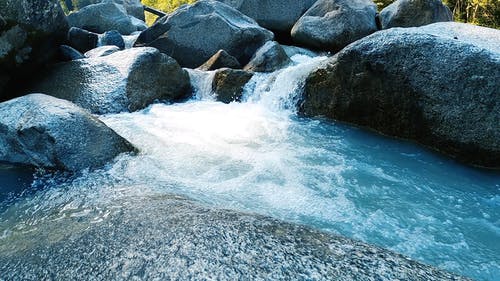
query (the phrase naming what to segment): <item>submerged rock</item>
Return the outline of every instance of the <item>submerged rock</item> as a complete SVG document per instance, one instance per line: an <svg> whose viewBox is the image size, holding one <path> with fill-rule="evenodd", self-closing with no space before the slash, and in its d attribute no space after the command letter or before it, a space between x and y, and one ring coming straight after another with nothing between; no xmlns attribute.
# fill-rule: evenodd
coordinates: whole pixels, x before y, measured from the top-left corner
<svg viewBox="0 0 500 281"><path fill-rule="evenodd" d="M466 24L448 22L450 23L437 23L417 28L395 28L378 32L349 46L331 59L327 65L313 72L307 79L301 112L310 116L322 115L331 118L367 127L389 135L414 140L450 155L468 163L494 168L500 168L500 88L500 31Z"/></svg>
<svg viewBox="0 0 500 281"><path fill-rule="evenodd" d="M56 59L58 52L58 46L64 42L68 27L68 23L58 0L40 0L36 1L28 0L18 0L12 1L0 0L0 101L14 97L14 92L8 89L16 88L19 83L25 83L26 78L31 76L45 65Z"/></svg>
<svg viewBox="0 0 500 281"><path fill-rule="evenodd" d="M226 103L237 101L241 101L242 96L244 87L247 82L252 78L253 74L249 72L242 70L237 70L225 68L225 69L218 70L215 74L212 85L212 89L215 94L217 100Z"/></svg>
<svg viewBox="0 0 500 281"><path fill-rule="evenodd" d="M174 101L185 98L191 93L188 74L179 66L175 60L153 48L133 48L111 54L106 56L89 58L58 64L44 74L40 81L33 86L33 91L43 92L56 97L68 100L94 113L100 114L115 113L126 111L134 111L144 108L157 100Z"/></svg>
<svg viewBox="0 0 500 281"><path fill-rule="evenodd" d="M224 68L240 69L241 65L240 64L236 58L230 55L224 50L219 50L217 53L212 56L209 60L199 67L198 68L199 70L208 71Z"/></svg>
<svg viewBox="0 0 500 281"><path fill-rule="evenodd" d="M323 50L338 51L347 45L372 33L378 30L376 23L376 6L372 0L318 0L297 22L294 26L291 32L293 40L302 45L313 48Z"/></svg>
<svg viewBox="0 0 500 281"><path fill-rule="evenodd" d="M227 5L212 0L201 0L192 5L184 5L171 14L157 21L153 26L142 32L136 42L134 46L149 46L154 47L177 60L182 67L196 68L208 60L213 54L222 49L235 58L244 66L256 50L266 42L273 39L273 33L261 27L253 20Z"/></svg>
<svg viewBox="0 0 500 281"><path fill-rule="evenodd" d="M249 63L243 69L247 71L258 72L272 72L282 68L291 63L291 61L287 54L283 48L280 44L274 41L268 41L265 45L258 49L251 59Z"/></svg>
<svg viewBox="0 0 500 281"><path fill-rule="evenodd" d="M380 19L383 30L394 27L416 27L438 22L452 21L453 17L452 13L448 7L440 0L399 0L394 2L382 10L380 14Z"/></svg>
<svg viewBox="0 0 500 281"><path fill-rule="evenodd" d="M150 280L317 280L393 280L460 281L468 279L411 260L396 253L360 242L316 230L303 226L284 222L264 216L208 207L176 196L154 194L121 201L115 199L106 205L100 206L98 210L109 210L109 205L118 206L100 221L90 220L95 217L86 216L76 219L68 216L38 224L34 231L27 231L5 238L0 246L0 272L4 272L3 277L14 280L35 276L42 277L49 276L61 280L82 279L112 280L116 278ZM24 243L22 252L17 246L19 241L33 241L33 243ZM150 188L137 186L138 190ZM71 231L57 231L71 228Z"/></svg>
<svg viewBox="0 0 500 281"><path fill-rule="evenodd" d="M133 146L96 118L91 115L86 111L67 101L41 94L29 94L0 104L0 161L53 169L76 171L88 168L96 168L102 166L121 153L134 151Z"/></svg>
<svg viewBox="0 0 500 281"><path fill-rule="evenodd" d="M278 32L285 33L289 33L295 23L317 0L217 0L235 8L244 14L257 21L258 24L263 27Z"/></svg>

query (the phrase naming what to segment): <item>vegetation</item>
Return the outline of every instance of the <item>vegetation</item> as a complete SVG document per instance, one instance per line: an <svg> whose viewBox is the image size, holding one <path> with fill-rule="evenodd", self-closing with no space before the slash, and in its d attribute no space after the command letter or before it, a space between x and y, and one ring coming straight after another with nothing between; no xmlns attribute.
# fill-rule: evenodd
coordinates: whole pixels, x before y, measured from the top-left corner
<svg viewBox="0 0 500 281"><path fill-rule="evenodd" d="M197 0L142 0L143 4L163 11L169 13L173 11L183 4L190 4L195 2ZM154 15L150 13L146 13L146 22L149 26L150 25L155 21L157 17Z"/></svg>

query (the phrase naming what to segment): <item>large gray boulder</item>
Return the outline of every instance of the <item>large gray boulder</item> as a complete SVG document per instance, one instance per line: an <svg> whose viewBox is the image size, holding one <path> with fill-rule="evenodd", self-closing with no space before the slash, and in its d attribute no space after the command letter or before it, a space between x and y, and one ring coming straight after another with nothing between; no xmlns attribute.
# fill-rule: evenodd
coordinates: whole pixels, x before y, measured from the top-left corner
<svg viewBox="0 0 500 281"><path fill-rule="evenodd" d="M115 3L123 6L129 15L134 17L143 21L145 20L144 9L141 0L70 0L65 2L71 1L70 7L66 6L70 11L75 10L79 10L85 7L93 4L106 3Z"/></svg>
<svg viewBox="0 0 500 281"><path fill-rule="evenodd" d="M453 17L452 13L448 7L440 0L397 0L382 10L380 14L380 21L383 29L386 29L394 27L416 27L438 22L452 21Z"/></svg>
<svg viewBox="0 0 500 281"><path fill-rule="evenodd" d="M153 48L133 48L111 54L106 56L83 59L59 64L43 75L42 79L34 85L32 91L43 92L50 95L68 100L96 114L104 114L139 110L151 104L156 100L173 101L186 98L191 92L189 77L185 70L181 69L175 60Z"/></svg>
<svg viewBox="0 0 500 281"><path fill-rule="evenodd" d="M459 23L448 22L433 24L417 28L395 28L378 32L349 46L335 56L324 66L312 73L307 79L301 112L309 116L323 116L367 127L389 135L414 140L469 163L494 168L500 168L500 51L500 30L492 29Z"/></svg>
<svg viewBox="0 0 500 281"><path fill-rule="evenodd" d="M0 101L14 97L12 89L16 88L20 83L25 83L25 80L45 65L51 62L56 58L58 51L58 46L64 42L68 27L65 15L57 0L41 0L37 1L27 0L0 0Z"/></svg>
<svg viewBox="0 0 500 281"><path fill-rule="evenodd" d="M246 64L255 51L266 42L273 39L273 33L261 27L253 20L227 5L216 1L202 0L192 5L182 6L173 13L157 21L153 26L142 32L136 42L135 46L152 46L177 60L182 67L196 68L208 60L213 54L222 49L236 58L242 65Z"/></svg>
<svg viewBox="0 0 500 281"><path fill-rule="evenodd" d="M30 165L44 168L77 171L87 168L99 168L123 152L131 152L135 150L131 144L86 111L67 101L41 94L30 94L0 104L0 161Z"/></svg>
<svg viewBox="0 0 500 281"><path fill-rule="evenodd" d="M258 24L265 28L278 32L285 33L289 33L295 23L317 0L217 0L235 8L244 14L252 18L258 22Z"/></svg>
<svg viewBox="0 0 500 281"><path fill-rule="evenodd" d="M286 66L292 62L283 48L280 44L274 41L268 41L265 45L258 49L251 59L249 63L244 67L244 70L254 72L272 72L282 68Z"/></svg>
<svg viewBox="0 0 500 281"><path fill-rule="evenodd" d="M80 10L69 14L67 18L71 27L76 27L97 33L104 33L111 30L116 30L125 36L138 30L127 13L123 6L113 3L100 3L86 6Z"/></svg>
<svg viewBox="0 0 500 281"><path fill-rule="evenodd" d="M377 9L372 0L318 0L295 24L291 32L292 38L295 42L308 47L323 50L338 51L347 45L372 33L378 30L376 23L376 15Z"/></svg>

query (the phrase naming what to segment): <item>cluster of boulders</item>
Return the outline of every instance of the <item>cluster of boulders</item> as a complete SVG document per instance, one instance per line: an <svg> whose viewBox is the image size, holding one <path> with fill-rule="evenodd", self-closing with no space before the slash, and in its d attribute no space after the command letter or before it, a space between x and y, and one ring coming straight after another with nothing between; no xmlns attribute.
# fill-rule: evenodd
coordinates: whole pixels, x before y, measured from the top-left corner
<svg viewBox="0 0 500 281"><path fill-rule="evenodd" d="M62 1L70 15L65 16L59 0L26 0L10 1L0 0L0 101L31 93L44 93L11 100L0 106L11 110L0 110L0 131L9 133L0 135L0 160L44 167L72 170L102 165L106 155L135 150L110 129L99 133L114 141L124 143L113 150L103 146L72 143L62 149L60 143L73 140L59 132L74 120L57 117L67 107L69 116L92 120L77 128L82 136L104 127L90 114L105 114L141 110L156 101L177 102L189 98L193 92L186 68L215 72L212 87L217 99L227 103L240 100L245 85L256 72L274 72L292 64L291 57L295 53L311 54L311 50L335 55L309 75L299 107L300 112L308 116L323 116L368 127L386 134L414 140L473 164L496 168L500 165L499 93L500 61L500 31L453 22L450 10L439 0L398 0L378 13L372 0L202 0L186 5L158 20L149 28L144 22L144 9L139 0L82 0ZM58 151L66 153L70 148L89 159L97 155L96 161L82 161L82 165L66 164ZM29 111L40 112L46 109L47 118L38 118ZM15 110L21 111L25 112L14 120L9 119ZM43 139L42 144L32 140L40 135ZM296 46L282 46L283 39ZM47 104L56 105L53 111Z"/></svg>

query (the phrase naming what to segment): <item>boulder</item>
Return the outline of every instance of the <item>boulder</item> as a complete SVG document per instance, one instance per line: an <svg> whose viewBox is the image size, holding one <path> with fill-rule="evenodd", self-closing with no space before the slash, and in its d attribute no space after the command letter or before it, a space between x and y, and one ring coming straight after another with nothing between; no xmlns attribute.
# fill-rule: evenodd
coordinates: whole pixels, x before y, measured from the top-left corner
<svg viewBox="0 0 500 281"><path fill-rule="evenodd" d="M98 43L98 45L104 46L107 45L113 45L119 47L120 49L124 49L125 47L125 43L123 38L119 32L115 30L111 30L104 33L101 37Z"/></svg>
<svg viewBox="0 0 500 281"><path fill-rule="evenodd" d="M378 30L376 23L376 17L377 9L372 0L318 0L295 24L291 32L292 38L295 42L307 47L323 50L332 51L338 51L347 45Z"/></svg>
<svg viewBox="0 0 500 281"><path fill-rule="evenodd" d="M235 8L244 14L257 21L258 24L263 27L279 33L289 33L295 23L317 0L217 0Z"/></svg>
<svg viewBox="0 0 500 281"><path fill-rule="evenodd" d="M194 4L181 6L178 10L159 20L151 27L141 33L134 46L149 46L154 47L177 60L182 67L196 68L208 60L213 54L222 49L236 58L243 65L247 63L256 50L266 42L273 39L273 33L261 27L253 20L227 5L216 1L206 0L200 0Z"/></svg>
<svg viewBox="0 0 500 281"><path fill-rule="evenodd" d="M416 27L438 22L452 21L453 17L452 13L448 7L440 0L397 0L382 10L379 16L382 28L386 29L394 27Z"/></svg>
<svg viewBox="0 0 500 281"><path fill-rule="evenodd" d="M199 70L208 71L224 68L241 69L241 65L240 64L236 58L230 55L225 51L224 50L220 50L215 54L211 57L211 58L198 68Z"/></svg>
<svg viewBox="0 0 500 281"><path fill-rule="evenodd" d="M17 86L44 66L56 59L58 52L58 46L63 43L68 29L68 24L64 12L59 4L58 0L41 0L37 1L27 0L21 0L9 1L1 0L0 6L0 101L14 97Z"/></svg>
<svg viewBox="0 0 500 281"><path fill-rule="evenodd" d="M500 46L499 42L500 30L492 29L459 23L447 22L433 24L416 28L394 28L378 32L352 44L332 58L326 65L313 72L307 79L302 103L300 107L301 112L309 116L324 116L370 128L388 135L414 140L470 164L500 169L500 92Z"/></svg>
<svg viewBox="0 0 500 281"><path fill-rule="evenodd" d="M59 64L43 75L40 80L33 87L32 91L43 92L56 97L68 100L96 114L116 113L126 111L134 111L144 108L157 100L168 101L174 101L185 98L191 93L189 77L185 70L181 69L175 60L153 48L135 48L117 52L107 56L83 59Z"/></svg>
<svg viewBox="0 0 500 281"><path fill-rule="evenodd" d="M69 14L67 18L70 26L77 27L97 33L103 33L112 30L116 30L122 34L127 35L137 31L137 27L132 22L123 6L113 3L100 3L86 6L79 11Z"/></svg>
<svg viewBox="0 0 500 281"><path fill-rule="evenodd" d="M30 165L44 168L77 171L88 168L99 168L123 152L131 152L135 150L131 144L86 111L70 102L41 94L30 94L0 104L0 161Z"/></svg>
<svg viewBox="0 0 500 281"><path fill-rule="evenodd" d="M76 49L81 52L85 52L90 50L96 48L98 44L99 36L97 33L90 32L86 30L79 28L75 27L71 27L68 33L67 38L68 44L72 47Z"/></svg>
<svg viewBox="0 0 500 281"><path fill-rule="evenodd" d="M112 54L121 50L116 46L112 45L110 46L102 46L91 50L85 53L84 56L89 58L102 57Z"/></svg>
<svg viewBox="0 0 500 281"><path fill-rule="evenodd" d="M79 51L69 46L65 45L61 45L59 48L59 60L62 61L70 61L74 60L81 59L85 58Z"/></svg>
<svg viewBox="0 0 500 281"><path fill-rule="evenodd" d="M216 71L213 81L212 85L212 89L215 94L217 100L224 103L228 103L236 101L241 101L242 96L244 87L247 82L252 78L253 74L249 72L242 70L236 70L227 68Z"/></svg>
<svg viewBox="0 0 500 281"><path fill-rule="evenodd" d="M132 16L143 21L145 20L144 9L142 3L141 5L141 0L71 0L71 7L67 7L70 11L74 10L78 10L90 5L94 4L105 3L115 3L124 7L128 15Z"/></svg>
<svg viewBox="0 0 500 281"><path fill-rule="evenodd" d="M258 49L248 64L244 68L244 70L254 72L272 72L282 68L291 63L291 61L287 54L280 44L274 41L268 41L265 45Z"/></svg>

